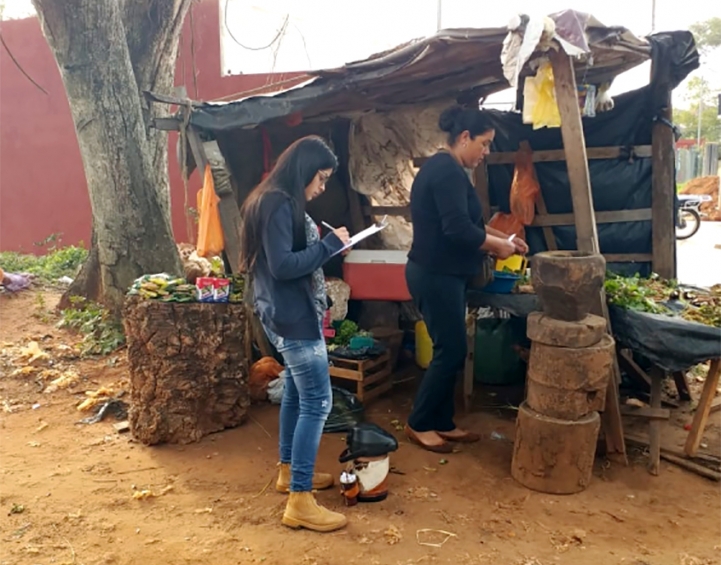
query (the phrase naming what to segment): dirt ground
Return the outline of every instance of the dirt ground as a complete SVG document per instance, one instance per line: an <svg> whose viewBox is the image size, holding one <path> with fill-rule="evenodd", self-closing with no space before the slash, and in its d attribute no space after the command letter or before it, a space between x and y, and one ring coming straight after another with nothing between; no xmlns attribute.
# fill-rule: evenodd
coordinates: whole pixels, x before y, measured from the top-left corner
<svg viewBox="0 0 721 565"><path fill-rule="evenodd" d="M319 493L319 501L350 516L347 530L325 535L287 530L280 523L285 497L273 491L276 457L277 407L255 406L246 425L207 437L198 444L148 448L113 430L113 418L89 426L76 423L88 414L75 410L87 390L123 386L126 368L123 354L100 360L65 359L78 371L79 380L73 387L46 394L35 376L10 376L11 368L0 366L0 564L128 565L133 564L205 564L394 565L424 563L519 565L586 564L671 565L715 565L721 562L721 505L719 485L663 462L660 477L651 477L646 471L644 454L633 451L629 468L598 460L590 488L568 498L531 492L515 483L509 475L514 413L480 408L460 418L461 424L484 433L484 440L446 457L446 462L407 443L397 431L401 446L391 461L399 473L390 476L391 493L387 501L345 509L336 490ZM29 292L14 298L0 296L0 349L37 340L43 349L59 356L73 337L55 327L46 312L58 297L47 293L44 300ZM405 421L412 397L412 383L405 383L391 397L368 407L368 418L394 432L391 420ZM337 458L344 446L342 435L327 435L322 442L319 467L339 472ZM664 444L681 447L689 414L678 413L664 431ZM720 452L721 414L715 413L703 438L709 452ZM135 499L133 493L149 490L157 497Z"/></svg>
<svg viewBox="0 0 721 565"><path fill-rule="evenodd" d="M707 220L716 221L721 221L721 209L719 209L719 176L706 176L693 179L686 184L681 192L684 194L707 195L712 197L712 201L707 203L703 203L700 208L702 212L707 214Z"/></svg>

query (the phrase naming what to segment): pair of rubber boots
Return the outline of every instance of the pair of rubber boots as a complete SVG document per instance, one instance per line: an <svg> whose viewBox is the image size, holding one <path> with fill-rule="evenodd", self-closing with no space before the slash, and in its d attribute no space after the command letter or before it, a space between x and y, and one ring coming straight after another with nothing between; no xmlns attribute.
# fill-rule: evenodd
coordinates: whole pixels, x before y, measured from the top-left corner
<svg viewBox="0 0 721 565"><path fill-rule="evenodd" d="M318 504L312 492L290 492L291 472L290 465L280 463L278 479L276 485L276 491L289 494L289 499L282 520L283 525L296 529L303 528L319 532L331 532L343 528L347 523L346 517L342 514L331 511ZM334 480L332 475L325 473L313 473L313 490L324 490L333 486Z"/></svg>

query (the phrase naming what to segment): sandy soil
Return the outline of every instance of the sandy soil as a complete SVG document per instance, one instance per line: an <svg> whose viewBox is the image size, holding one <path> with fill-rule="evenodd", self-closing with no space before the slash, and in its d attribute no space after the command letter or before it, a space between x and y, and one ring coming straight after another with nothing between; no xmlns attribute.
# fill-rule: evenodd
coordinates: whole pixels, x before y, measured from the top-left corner
<svg viewBox="0 0 721 565"><path fill-rule="evenodd" d="M345 509L336 490L320 493L322 503L347 513L351 522L345 531L325 535L287 530L279 524L285 498L273 490L276 456L277 407L256 406L248 423L187 446L145 447L114 431L112 418L90 426L76 423L87 414L75 410L87 390L123 385L126 368L122 353L103 360L66 359L60 363L77 368L81 380L71 388L47 394L40 390L48 384L28 375L9 376L13 367L0 366L0 564L128 565L133 564L210 564L393 565L422 563L538 565L559 564L714 565L721 563L721 503L719 485L662 462L661 476L651 477L645 470L643 453L632 452L632 464L626 468L598 459L591 486L584 492L567 498L530 492L510 479L511 441L490 438L491 431L513 438L513 412L479 410L461 417L462 424L484 433L484 440L447 457L448 463L403 441L391 460L399 474L391 475L391 494L385 502ZM27 293L17 298L0 297L0 349L38 339L43 349L59 356L74 337L54 327L47 313L58 296ZM368 409L369 419L393 431L392 420L404 421L410 406L412 383L408 383ZM339 472L337 458L344 446L342 436L330 435L323 438L319 466ZM664 444L682 446L688 414L679 412L664 430ZM709 450L719 452L720 413L715 413L703 439ZM418 532L423 529L442 530L453 534L440 548L421 544L443 542L444 534ZM135 500L132 494L145 488L158 496Z"/></svg>

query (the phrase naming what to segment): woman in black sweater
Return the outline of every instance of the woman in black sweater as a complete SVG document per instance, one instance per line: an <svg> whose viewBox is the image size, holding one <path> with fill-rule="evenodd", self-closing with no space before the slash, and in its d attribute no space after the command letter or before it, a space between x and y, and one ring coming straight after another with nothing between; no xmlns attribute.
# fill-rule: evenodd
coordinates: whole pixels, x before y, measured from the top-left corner
<svg viewBox="0 0 721 565"><path fill-rule="evenodd" d="M446 453L453 451L449 442L473 442L479 439L478 435L456 427L454 420L454 391L457 377L464 364L467 350L465 317L466 307L465 295L469 281L479 272L485 253L504 259L516 253L527 253L527 244L518 238L510 242L507 235L483 224L481 203L466 170L475 168L489 152L495 132L486 115L481 110L452 107L442 113L439 120L439 128L448 134L448 149L433 156L423 164L412 185L410 203L413 232L413 240L406 269L406 280L414 302L421 312L433 344L433 358L420 386L405 431L410 440L428 450Z"/></svg>

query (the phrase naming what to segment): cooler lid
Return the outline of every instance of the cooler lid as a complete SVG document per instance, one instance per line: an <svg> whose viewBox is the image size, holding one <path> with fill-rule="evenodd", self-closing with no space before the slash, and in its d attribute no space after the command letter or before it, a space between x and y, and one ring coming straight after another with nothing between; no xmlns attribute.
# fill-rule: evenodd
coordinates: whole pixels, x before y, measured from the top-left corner
<svg viewBox="0 0 721 565"><path fill-rule="evenodd" d="M352 250L345 258L345 263L366 264L406 264L408 251L404 250Z"/></svg>

